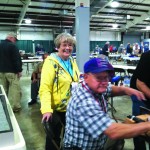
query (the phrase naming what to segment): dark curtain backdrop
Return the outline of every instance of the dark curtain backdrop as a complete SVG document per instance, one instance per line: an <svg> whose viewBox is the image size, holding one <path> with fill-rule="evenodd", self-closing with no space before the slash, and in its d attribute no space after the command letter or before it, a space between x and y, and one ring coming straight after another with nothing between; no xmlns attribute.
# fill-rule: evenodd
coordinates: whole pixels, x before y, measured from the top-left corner
<svg viewBox="0 0 150 150"><path fill-rule="evenodd" d="M25 50L26 53L33 53L33 47L32 40L18 40L16 43L17 46L19 50Z"/></svg>
<svg viewBox="0 0 150 150"><path fill-rule="evenodd" d="M45 40L35 40L34 43L36 48L37 43L38 44L42 45L43 48L45 52L47 52L51 53L53 51L54 47L54 42L53 41Z"/></svg>
<svg viewBox="0 0 150 150"><path fill-rule="evenodd" d="M50 52L51 54L52 50L53 52L55 48L54 43L53 41L43 40L34 40L36 41L28 40L18 40L16 43L17 46L19 50L25 50L25 53L33 53L33 41L35 45L35 48L37 44L38 44L42 45L45 52Z"/></svg>
<svg viewBox="0 0 150 150"><path fill-rule="evenodd" d="M16 41L18 42L16 43L20 51L21 50L25 50L26 53L33 53L33 41L35 45L35 48L37 44L38 44L42 45L45 51L45 52L49 52L50 53L54 51L55 49L54 41L42 40L34 40L36 41L28 40L18 40L20 41ZM107 41L90 41L90 51L96 50L95 49L96 45L100 45L98 46L102 48L105 44ZM110 41L110 45L113 45L117 47L118 48L122 42L120 41ZM2 39L1 41L3 41ZM75 50L74 51L75 53Z"/></svg>

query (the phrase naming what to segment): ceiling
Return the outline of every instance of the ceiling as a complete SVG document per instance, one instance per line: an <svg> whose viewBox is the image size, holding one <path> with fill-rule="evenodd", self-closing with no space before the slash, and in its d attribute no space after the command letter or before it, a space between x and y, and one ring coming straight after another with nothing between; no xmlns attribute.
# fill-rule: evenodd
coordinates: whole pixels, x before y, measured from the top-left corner
<svg viewBox="0 0 150 150"><path fill-rule="evenodd" d="M29 30L40 31L58 31L68 30L73 31L75 27L75 0L0 0L0 31L8 29L11 30L26 30L31 31ZM110 5L113 0L90 0L90 30L97 31L123 31L121 32L127 31L144 32L148 30L145 30L146 26L150 26L150 19L147 17L150 17L150 0L117 0L119 3L119 7L113 9ZM25 24L25 19L30 18L32 22L31 24ZM118 28L112 28L112 24L118 24Z"/></svg>

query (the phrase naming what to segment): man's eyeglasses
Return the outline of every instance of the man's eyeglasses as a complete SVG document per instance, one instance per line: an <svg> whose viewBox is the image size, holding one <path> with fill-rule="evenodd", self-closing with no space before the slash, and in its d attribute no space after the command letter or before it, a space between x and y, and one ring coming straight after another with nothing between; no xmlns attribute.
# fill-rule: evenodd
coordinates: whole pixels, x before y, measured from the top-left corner
<svg viewBox="0 0 150 150"><path fill-rule="evenodd" d="M101 76L93 74L89 74L92 75L97 82L109 82L110 79L109 76Z"/></svg>

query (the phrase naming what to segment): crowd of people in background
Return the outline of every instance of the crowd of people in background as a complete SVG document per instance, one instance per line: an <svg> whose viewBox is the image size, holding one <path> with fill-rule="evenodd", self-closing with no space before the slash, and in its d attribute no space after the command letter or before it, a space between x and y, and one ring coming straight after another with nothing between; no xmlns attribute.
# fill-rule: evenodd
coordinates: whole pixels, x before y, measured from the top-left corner
<svg viewBox="0 0 150 150"><path fill-rule="evenodd" d="M106 42L102 48L98 45L96 45L95 50L94 48L93 52L99 54L103 54L108 57L109 53L115 53L127 55L133 55L137 56L142 54L143 53L148 51L149 49L149 45L147 43L143 44L136 43L130 44L132 43L127 43L127 45L122 44L121 43L119 47L116 46L112 44L109 43L111 42Z"/></svg>

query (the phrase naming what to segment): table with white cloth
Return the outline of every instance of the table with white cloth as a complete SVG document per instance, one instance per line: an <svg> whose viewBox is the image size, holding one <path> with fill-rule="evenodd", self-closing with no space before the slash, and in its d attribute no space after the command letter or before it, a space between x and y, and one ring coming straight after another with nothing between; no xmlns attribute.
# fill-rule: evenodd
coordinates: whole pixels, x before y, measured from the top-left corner
<svg viewBox="0 0 150 150"><path fill-rule="evenodd" d="M27 65L26 73L29 74L29 63L33 63L32 64L39 62L42 62L44 60L40 59L24 59L23 58L22 63L26 63Z"/></svg>
<svg viewBox="0 0 150 150"><path fill-rule="evenodd" d="M121 56L121 54L109 54L109 58L112 60L112 64L115 63L117 64L118 57L119 59Z"/></svg>
<svg viewBox="0 0 150 150"><path fill-rule="evenodd" d="M130 61L132 65L136 65L140 59L140 57L136 57L124 56L126 57L122 57L125 63L126 60L128 64L128 61Z"/></svg>
<svg viewBox="0 0 150 150"><path fill-rule="evenodd" d="M114 68L121 68L125 70L130 69L135 70L136 68L136 66L132 66L124 65L113 65Z"/></svg>
<svg viewBox="0 0 150 150"><path fill-rule="evenodd" d="M112 65L114 69L115 68L124 69L126 73L127 76L127 71L128 69L133 70L137 69L136 68L136 66L132 66L124 65Z"/></svg>

